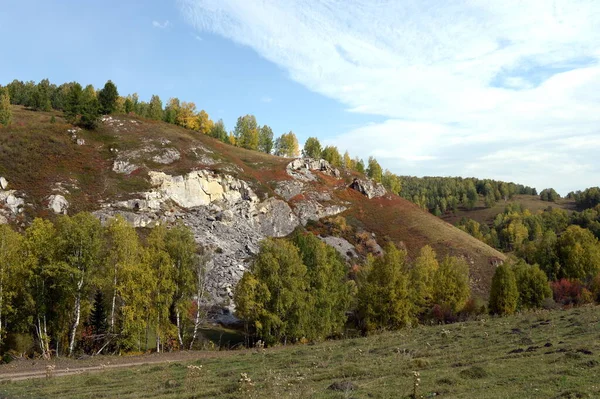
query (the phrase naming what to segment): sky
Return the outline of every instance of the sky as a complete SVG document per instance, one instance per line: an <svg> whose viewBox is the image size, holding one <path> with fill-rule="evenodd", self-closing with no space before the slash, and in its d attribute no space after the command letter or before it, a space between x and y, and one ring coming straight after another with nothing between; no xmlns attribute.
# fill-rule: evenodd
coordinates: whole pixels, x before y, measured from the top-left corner
<svg viewBox="0 0 600 399"><path fill-rule="evenodd" d="M260 124L269 124L277 135L293 130L301 142L311 136L360 158L376 157L382 166L400 175L433 176L471 176L517 182L541 189L552 186L561 193L600 185L600 1L594 0L460 0L174 0L170 1L0 0L0 37L6 38L0 58L0 85L16 79L38 81L46 77L56 83L75 81L102 86L109 78L116 83L121 94L137 92L143 100L157 93L165 102L170 96L193 102L216 120L221 119L232 130L239 115L254 114Z"/></svg>

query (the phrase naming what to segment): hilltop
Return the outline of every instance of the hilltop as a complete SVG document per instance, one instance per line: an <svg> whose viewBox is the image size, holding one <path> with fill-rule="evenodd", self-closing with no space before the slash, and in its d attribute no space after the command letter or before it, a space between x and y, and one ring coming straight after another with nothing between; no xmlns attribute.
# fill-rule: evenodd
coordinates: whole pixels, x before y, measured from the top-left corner
<svg viewBox="0 0 600 399"><path fill-rule="evenodd" d="M353 171L338 170L321 160L294 160L231 146L195 131L158 121L145 119L132 114L103 116L98 128L92 131L79 129L65 121L61 112L31 111L20 106L13 106L13 124L0 129L0 175L9 182L3 193L4 206L0 214L14 226L24 227L35 217L52 217L56 214L92 211L102 220L120 213L138 227L150 226L159 221L171 223L182 221L193 229L198 242L210 249L214 255L211 273L213 295L224 300L231 295L231 289L246 268L248 260L257 252L259 240L268 236L280 237L288 235L298 226L304 225L341 251L351 263L369 252L377 253L386 242L403 243L412 258L423 245L431 245L440 256L451 255L466 257L470 265L473 293L486 298L496 263L506 259L504 255L406 200L388 192L380 185ZM344 233L337 233L331 227L341 215L346 226Z"/></svg>

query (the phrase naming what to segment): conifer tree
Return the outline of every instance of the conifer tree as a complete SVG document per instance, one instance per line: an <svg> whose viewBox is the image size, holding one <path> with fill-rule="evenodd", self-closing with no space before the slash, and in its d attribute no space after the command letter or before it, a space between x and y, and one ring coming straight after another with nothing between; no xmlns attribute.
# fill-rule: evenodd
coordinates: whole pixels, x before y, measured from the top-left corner
<svg viewBox="0 0 600 399"><path fill-rule="evenodd" d="M99 91L98 96L100 111L103 114L110 114L116 111L117 103L119 96L118 91L116 86L111 80L107 81L102 90Z"/></svg>

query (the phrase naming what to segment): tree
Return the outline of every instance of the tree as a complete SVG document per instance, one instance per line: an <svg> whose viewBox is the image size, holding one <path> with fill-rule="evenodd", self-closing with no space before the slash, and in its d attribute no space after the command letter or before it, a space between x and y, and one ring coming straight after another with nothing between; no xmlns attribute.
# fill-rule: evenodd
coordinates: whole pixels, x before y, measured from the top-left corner
<svg viewBox="0 0 600 399"><path fill-rule="evenodd" d="M26 265L27 271L26 278L28 290L27 294L28 298L27 302L30 306L28 312L33 320L35 335L40 352L45 359L49 359L51 355L52 312L52 304L62 304L59 287L63 279L56 261L54 252L56 248L56 233L53 224L49 221L36 218L26 231L25 235Z"/></svg>
<svg viewBox="0 0 600 399"><path fill-rule="evenodd" d="M150 119L155 120L162 120L163 118L163 106L159 96L157 95L152 95L148 108L146 116Z"/></svg>
<svg viewBox="0 0 600 399"><path fill-rule="evenodd" d="M367 174L369 177L377 182L382 182L382 179L383 175L381 166L379 164L375 158L371 156L368 160Z"/></svg>
<svg viewBox="0 0 600 399"><path fill-rule="evenodd" d="M148 318L154 327L156 339L156 349L159 354L165 342L167 342L168 338L177 334L177 331L173 331L173 325L169 319L171 306L176 289L175 276L176 271L166 247L166 237L167 231L165 226L162 224L153 228L147 239L147 245L145 253L145 262L149 264L149 267L155 277L153 289L151 296L152 300L152 311Z"/></svg>
<svg viewBox="0 0 600 399"><path fill-rule="evenodd" d="M308 157L316 159L321 159L322 150L320 142L317 137L309 137L306 141L303 148L302 153L303 157Z"/></svg>
<svg viewBox="0 0 600 399"><path fill-rule="evenodd" d="M540 199L543 201L554 202L559 199L560 199L560 195L552 188L548 188L543 190L540 192Z"/></svg>
<svg viewBox="0 0 600 399"><path fill-rule="evenodd" d="M344 169L349 170L351 170L355 168L354 162L350 156L349 152L347 151L346 150L343 156L343 165Z"/></svg>
<svg viewBox="0 0 600 399"><path fill-rule="evenodd" d="M277 156L290 157L297 157L299 154L299 145L296 136L291 130L289 133L284 133L276 140L275 145L275 153Z"/></svg>
<svg viewBox="0 0 600 399"><path fill-rule="evenodd" d="M75 123L78 115L81 113L82 103L83 90L81 84L74 82L70 85L66 100L64 113L65 115L65 119L71 123Z"/></svg>
<svg viewBox="0 0 600 399"><path fill-rule="evenodd" d="M350 288L346 281L346 265L334 248L327 245L313 234L296 231L291 240L299 250L302 260L307 269L308 296L307 301L309 308L313 310L309 313L306 334L308 338L321 340L331 336L341 334L347 319L346 311L350 302Z"/></svg>
<svg viewBox="0 0 600 399"><path fill-rule="evenodd" d="M411 300L420 313L432 305L434 289L435 277L439 267L435 251L429 245L422 247L418 256L410 272L410 294Z"/></svg>
<svg viewBox="0 0 600 399"><path fill-rule="evenodd" d="M253 324L258 334L268 344L298 340L304 336L306 332L308 314L306 278L307 268L302 262L298 249L291 243L285 240L268 238L263 241L257 256L249 271L245 273L237 286L234 298L239 315Z"/></svg>
<svg viewBox="0 0 600 399"><path fill-rule="evenodd" d="M321 157L324 159L329 162L332 166L337 167L341 167L342 165L342 159L337 147L333 146L327 146L322 150Z"/></svg>
<svg viewBox="0 0 600 399"><path fill-rule="evenodd" d="M196 130L198 121L196 117L196 105L192 102L182 102L180 106L179 111L177 115L176 120L177 125L187 128L187 129Z"/></svg>
<svg viewBox="0 0 600 399"><path fill-rule="evenodd" d="M409 296L406 274L406 252L398 250L393 244L388 244L385 249L384 256L375 258L370 255L359 276L358 291L358 313L362 329L366 332L388 328L395 329L411 324L413 317L414 309Z"/></svg>
<svg viewBox="0 0 600 399"><path fill-rule="evenodd" d="M0 124L7 126L12 122L12 112L10 99L9 90L5 88L0 88Z"/></svg>
<svg viewBox="0 0 600 399"><path fill-rule="evenodd" d="M127 96L124 103L124 109L126 114L128 114L135 111L135 106L131 96Z"/></svg>
<svg viewBox="0 0 600 399"><path fill-rule="evenodd" d="M209 134L212 129L214 125L214 123L210 118L208 114L205 110L201 110L197 115L197 130L202 134Z"/></svg>
<svg viewBox="0 0 600 399"><path fill-rule="evenodd" d="M99 103L93 85L88 85L83 91L81 95L80 106L79 110L81 117L78 123L80 126L86 129L92 129L96 128L98 122L99 114L100 116Z"/></svg>
<svg viewBox="0 0 600 399"><path fill-rule="evenodd" d="M246 149L257 150L259 145L259 140L258 127L255 116L249 114L242 117L238 117L236 125L234 129L234 134L236 141L236 145Z"/></svg>
<svg viewBox="0 0 600 399"><path fill-rule="evenodd" d="M223 121L222 119L219 119L213 126L210 132L210 136L219 140L223 142L227 143L229 142L228 138L228 134Z"/></svg>
<svg viewBox="0 0 600 399"><path fill-rule="evenodd" d="M360 173L364 174L365 172L365 167L363 159L355 158L355 170Z"/></svg>
<svg viewBox="0 0 600 399"><path fill-rule="evenodd" d="M164 121L171 124L176 124L177 122L180 110L180 100L177 98L170 98L165 108L164 115Z"/></svg>
<svg viewBox="0 0 600 399"><path fill-rule="evenodd" d="M177 329L177 334L180 347L183 348L184 338L181 314L185 314L187 309L192 295L195 291L196 271L197 261L197 246L192 232L189 228L182 224L178 224L166 232L165 241L166 250L170 257L175 271L174 279L175 285L175 289L171 303L172 313Z"/></svg>
<svg viewBox="0 0 600 399"><path fill-rule="evenodd" d="M558 278L575 278L584 280L588 280L594 277L600 270L600 245L597 238L588 230L575 225L570 225L562 234L558 240L557 245L557 254L561 267L558 273Z"/></svg>
<svg viewBox="0 0 600 399"><path fill-rule="evenodd" d="M401 183L399 177L388 170L386 169L382 176L382 184L391 192L395 194L399 195L401 191Z"/></svg>
<svg viewBox="0 0 600 399"><path fill-rule="evenodd" d="M92 293L90 284L101 261L100 254L103 242L102 237L102 230L99 220L90 213L79 213L72 218L65 216L58 219L57 226L57 255L66 265L65 270L69 270L68 289L74 299L72 306L72 319L69 336L69 355L72 355L75 347L75 339L81 318L82 308L88 309L88 299Z"/></svg>
<svg viewBox="0 0 600 399"><path fill-rule="evenodd" d="M272 152L274 144L273 136L273 132L271 128L267 125L263 125L259 130L259 150L265 153L269 154Z"/></svg>
<svg viewBox="0 0 600 399"><path fill-rule="evenodd" d="M519 297L519 293L515 276L510 266L506 264L502 264L496 268L492 281L488 308L491 314L498 314L502 315L507 314L513 314L517 307Z"/></svg>
<svg viewBox="0 0 600 399"><path fill-rule="evenodd" d="M465 260L455 257L447 256L440 264L434 278L433 303L450 308L454 312L460 311L463 307L470 295L469 280L469 269Z"/></svg>
<svg viewBox="0 0 600 399"><path fill-rule="evenodd" d="M115 112L117 103L119 96L116 85L112 81L108 80L105 84L103 88L99 91L98 96L99 104L101 113L106 115Z"/></svg>
<svg viewBox="0 0 600 399"><path fill-rule="evenodd" d="M21 260L23 247L23 241L21 235L13 230L7 225L0 225L0 347L2 347L6 329L8 315L13 313L17 310L13 306L12 300L17 292L17 287L22 266Z"/></svg>
<svg viewBox="0 0 600 399"><path fill-rule="evenodd" d="M514 265L513 269L515 276L517 288L519 296L518 305L518 309L525 309L538 308L542 306L546 298L552 297L552 291L549 285L548 279L545 273L536 265L532 266L522 261Z"/></svg>

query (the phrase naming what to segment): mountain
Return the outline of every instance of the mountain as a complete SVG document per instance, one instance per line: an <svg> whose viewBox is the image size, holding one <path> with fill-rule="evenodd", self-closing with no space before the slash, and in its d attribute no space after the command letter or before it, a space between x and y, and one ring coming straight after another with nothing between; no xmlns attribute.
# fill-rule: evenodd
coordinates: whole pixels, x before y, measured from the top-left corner
<svg viewBox="0 0 600 399"><path fill-rule="evenodd" d="M105 116L95 131L82 130L66 123L59 112L36 112L14 106L13 124L0 130L0 176L6 180L0 188L0 220L22 228L35 217L53 217L57 214L90 211L103 220L120 214L139 228L154 224L182 222L191 227L198 242L211 252L209 288L216 300L227 302L233 287L246 269L253 254L257 253L260 241L267 236L284 237L301 225L338 249L352 264L369 252L378 253L386 242L403 243L412 258L424 244L432 246L440 256L452 255L465 257L470 265L473 293L481 298L487 296L495 266L505 259L504 255L449 224L396 195L387 193L384 187L357 173L337 170L323 160L283 158L235 147L181 127L128 115Z"/></svg>

